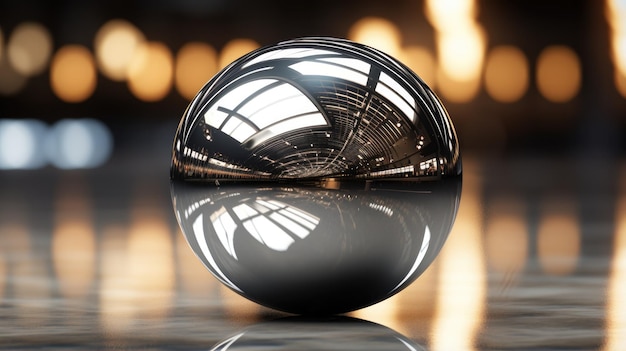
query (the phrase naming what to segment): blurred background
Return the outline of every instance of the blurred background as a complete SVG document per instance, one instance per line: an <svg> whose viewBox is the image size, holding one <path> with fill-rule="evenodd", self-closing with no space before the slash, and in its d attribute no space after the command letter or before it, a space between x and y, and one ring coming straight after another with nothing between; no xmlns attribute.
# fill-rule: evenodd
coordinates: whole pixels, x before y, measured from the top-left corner
<svg viewBox="0 0 626 351"><path fill-rule="evenodd" d="M441 97L457 129L465 164L464 187L457 221L444 251L424 276L396 297L352 315L381 323L435 350L566 348L620 350L626 348L626 172L624 165L626 121L626 2L621 0L583 1L410 0L320 0L315 2L231 0L139 0L87 1L0 0L0 346L29 348L47 345L92 347L209 347L238 328L276 315L242 299L219 285L191 254L176 224L169 197L169 165L175 129L187 105L204 83L229 62L256 48L300 36L331 36L351 39L385 51L411 67Z"/></svg>

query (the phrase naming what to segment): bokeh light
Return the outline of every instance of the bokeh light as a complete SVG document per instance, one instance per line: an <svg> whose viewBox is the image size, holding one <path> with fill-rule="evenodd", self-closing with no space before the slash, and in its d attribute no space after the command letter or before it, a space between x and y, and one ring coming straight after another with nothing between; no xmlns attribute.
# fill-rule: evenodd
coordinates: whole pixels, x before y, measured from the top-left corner
<svg viewBox="0 0 626 351"><path fill-rule="evenodd" d="M436 79L435 81L436 73L436 62L434 56L431 51L424 47L418 46L408 46L403 48L401 55L397 57L412 70L431 88L435 87Z"/></svg>
<svg viewBox="0 0 626 351"><path fill-rule="evenodd" d="M22 120L4 119L0 121L0 169L36 169L44 166L47 160L46 156L43 152L43 146L42 142L47 132L47 127L42 121L27 119Z"/></svg>
<svg viewBox="0 0 626 351"><path fill-rule="evenodd" d="M0 63L3 59L4 43L4 38L2 28L0 28Z"/></svg>
<svg viewBox="0 0 626 351"><path fill-rule="evenodd" d="M484 37L484 33L476 27L469 27L465 30L457 33L451 33L443 32L438 34L438 44L440 65L444 73L455 80L464 81L475 79L480 73L482 66L485 44Z"/></svg>
<svg viewBox="0 0 626 351"><path fill-rule="evenodd" d="M27 78L15 71L15 70L10 64L7 59L2 59L0 62L0 95L8 96L17 94L25 87L27 82Z"/></svg>
<svg viewBox="0 0 626 351"><path fill-rule="evenodd" d="M557 45L547 47L541 52L537 60L536 77L537 86L541 94L548 100L554 102L561 103L569 101L577 95L579 91L581 83L581 66L577 55L571 48L564 46Z"/></svg>
<svg viewBox="0 0 626 351"><path fill-rule="evenodd" d="M87 48L77 45L67 45L58 50L52 60L50 75L50 80L53 92L63 101L74 103L84 101L92 95L96 87L96 70L94 60L92 54Z"/></svg>
<svg viewBox="0 0 626 351"><path fill-rule="evenodd" d="M171 52L167 46L160 42L148 42L139 47L136 53L130 63L128 73L128 85L130 90L138 99L149 102L157 101L162 99L168 94L171 89L173 81L173 57Z"/></svg>
<svg viewBox="0 0 626 351"><path fill-rule="evenodd" d="M145 38L142 32L136 27L128 21L120 19L114 19L105 23L97 32L94 43L95 54L98 67L102 74L115 81L122 81L126 79L128 75L128 68L138 48L145 42Z"/></svg>
<svg viewBox="0 0 626 351"><path fill-rule="evenodd" d="M615 73L615 80L616 86L621 95L626 97L626 88L624 83L626 75L626 2L618 0L607 0L605 12L609 26L609 33L611 45L611 57L613 62Z"/></svg>
<svg viewBox="0 0 626 351"><path fill-rule="evenodd" d="M395 24L386 19L378 17L365 17L353 24L349 30L348 35L348 39L359 43L364 44L382 51L392 56L398 56L402 43L402 34Z"/></svg>
<svg viewBox="0 0 626 351"><path fill-rule="evenodd" d="M217 54L214 48L207 44L200 42L192 42L184 45L178 52L176 57L175 72L175 86L180 95L189 100L193 98L201 88L217 71Z"/></svg>
<svg viewBox="0 0 626 351"><path fill-rule="evenodd" d="M465 103L471 101L478 93L480 89L480 79L474 79L463 81L453 79L442 70L439 66L436 72L437 91L441 93L441 94L447 101L455 103Z"/></svg>
<svg viewBox="0 0 626 351"><path fill-rule="evenodd" d="M475 0L426 0L425 5L425 15L435 30L438 62L437 83L442 95L450 101L460 103L469 101L475 97L480 87L480 80L487 41L487 35L476 19L478 10Z"/></svg>
<svg viewBox="0 0 626 351"><path fill-rule="evenodd" d="M12 67L19 73L28 77L36 75L43 72L47 67L52 50L52 38L49 32L43 25L33 22L25 22L18 25L13 31L7 43L7 56Z"/></svg>
<svg viewBox="0 0 626 351"><path fill-rule="evenodd" d="M492 49L488 55L486 62L485 73L485 88L488 94L495 100L501 102L514 102L520 99L528 89L529 71L528 61L521 50L512 46L500 46Z"/></svg>
<svg viewBox="0 0 626 351"><path fill-rule="evenodd" d="M50 162L55 166L62 169L93 168L101 165L109 159L113 146L113 140L109 129L100 121L93 119L65 119L59 121L53 126L51 131L46 139L46 149Z"/></svg>
<svg viewBox="0 0 626 351"><path fill-rule="evenodd" d="M477 9L475 1L471 0L427 0L425 4L425 14L430 23L436 28L440 30L448 29L446 31L460 31L472 25L473 20L477 15Z"/></svg>
<svg viewBox="0 0 626 351"><path fill-rule="evenodd" d="M626 97L626 76L625 74L621 74L619 71L615 71L614 74L614 79L616 87L619 93L624 97Z"/></svg>
<svg viewBox="0 0 626 351"><path fill-rule="evenodd" d="M219 59L218 64L220 69L225 67L240 57L260 47L260 45L256 42L254 40L242 38L238 38L230 41L222 48Z"/></svg>

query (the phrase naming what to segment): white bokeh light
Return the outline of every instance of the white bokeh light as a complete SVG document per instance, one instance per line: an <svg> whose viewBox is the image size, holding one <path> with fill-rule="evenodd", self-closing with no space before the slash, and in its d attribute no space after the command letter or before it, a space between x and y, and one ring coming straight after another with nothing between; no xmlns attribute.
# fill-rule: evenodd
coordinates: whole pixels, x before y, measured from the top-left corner
<svg viewBox="0 0 626 351"><path fill-rule="evenodd" d="M4 119L0 121L0 169L35 169L44 166L46 162L45 154L43 154L41 142L44 138L47 128L43 122L29 119L24 120Z"/></svg>
<svg viewBox="0 0 626 351"><path fill-rule="evenodd" d="M107 127L100 121L93 119L65 119L57 122L52 128L51 132L48 137L46 150L51 164L59 168L64 169L94 168L99 166L106 162L111 154L113 141L111 134Z"/></svg>

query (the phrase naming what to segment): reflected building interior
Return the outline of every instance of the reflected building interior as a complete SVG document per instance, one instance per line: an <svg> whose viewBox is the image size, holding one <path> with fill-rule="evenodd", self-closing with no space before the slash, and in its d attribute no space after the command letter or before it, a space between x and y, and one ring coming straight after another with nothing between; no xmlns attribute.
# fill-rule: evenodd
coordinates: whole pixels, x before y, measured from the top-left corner
<svg viewBox="0 0 626 351"><path fill-rule="evenodd" d="M172 178L182 178L308 179L370 179L416 177L444 177L450 172L454 177L460 173L460 157L455 133L439 100L410 70L378 51L372 58L365 56L366 49L345 42L311 38L278 44L274 47L262 49L232 65L209 82L188 107L174 142Z"/></svg>

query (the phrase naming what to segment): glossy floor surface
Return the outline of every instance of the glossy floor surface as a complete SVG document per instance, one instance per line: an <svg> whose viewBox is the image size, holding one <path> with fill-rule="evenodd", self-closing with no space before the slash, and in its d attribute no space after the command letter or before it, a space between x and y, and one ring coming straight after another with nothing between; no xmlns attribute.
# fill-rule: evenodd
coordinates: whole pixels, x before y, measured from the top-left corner
<svg viewBox="0 0 626 351"><path fill-rule="evenodd" d="M380 304L342 316L314 319L295 318L257 306L223 287L194 257L175 222L169 192L167 161L143 164L136 159L117 159L97 170L68 172L52 170L0 173L0 349L8 349L299 350L626 350L626 182L626 169L612 159L600 158L538 157L485 159L465 156L464 181L459 211L450 237L431 267L407 289Z"/></svg>

